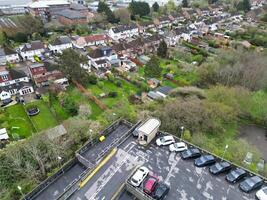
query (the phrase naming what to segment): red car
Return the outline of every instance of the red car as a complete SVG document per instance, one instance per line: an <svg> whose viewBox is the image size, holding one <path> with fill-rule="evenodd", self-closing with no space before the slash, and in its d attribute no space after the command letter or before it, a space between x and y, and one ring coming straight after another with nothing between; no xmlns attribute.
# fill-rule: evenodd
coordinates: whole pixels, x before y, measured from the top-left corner
<svg viewBox="0 0 267 200"><path fill-rule="evenodd" d="M144 192L150 195L155 189L159 181L159 179L157 177L153 176L149 176L144 183L144 189L143 187Z"/></svg>

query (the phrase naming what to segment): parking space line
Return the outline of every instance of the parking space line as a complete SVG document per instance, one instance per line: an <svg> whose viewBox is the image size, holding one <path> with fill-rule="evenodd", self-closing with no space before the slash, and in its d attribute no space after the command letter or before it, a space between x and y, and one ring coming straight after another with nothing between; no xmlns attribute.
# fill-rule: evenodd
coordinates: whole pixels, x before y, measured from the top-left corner
<svg viewBox="0 0 267 200"><path fill-rule="evenodd" d="M117 150L115 147L114 149L112 149L110 153L105 157L93 171L93 172L90 173L89 176L87 176L85 180L81 182L79 186L80 186L80 188L84 187L84 184L85 186L87 182L99 171L110 159L116 154Z"/></svg>

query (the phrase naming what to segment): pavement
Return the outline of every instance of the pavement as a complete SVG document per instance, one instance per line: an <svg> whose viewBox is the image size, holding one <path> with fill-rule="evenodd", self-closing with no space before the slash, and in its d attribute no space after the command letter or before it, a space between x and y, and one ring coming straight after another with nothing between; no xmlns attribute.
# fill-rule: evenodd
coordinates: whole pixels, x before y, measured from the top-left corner
<svg viewBox="0 0 267 200"><path fill-rule="evenodd" d="M179 154L169 152L168 147L157 147L154 142L146 148L136 143L135 139L131 135L123 144L118 147L117 152L92 178L85 186L79 189L70 199L75 200L110 200L115 192L117 192L130 174L139 165L144 165L150 169L151 173L159 177L159 179L169 185L171 189L165 200L173 200L177 199L188 200L240 200L254 200L255 192L247 194L240 191L237 184L232 185L225 181L225 175L214 176L210 174L207 167L201 168L194 167L193 160L183 161ZM124 191L119 199L121 200L136 199Z"/></svg>

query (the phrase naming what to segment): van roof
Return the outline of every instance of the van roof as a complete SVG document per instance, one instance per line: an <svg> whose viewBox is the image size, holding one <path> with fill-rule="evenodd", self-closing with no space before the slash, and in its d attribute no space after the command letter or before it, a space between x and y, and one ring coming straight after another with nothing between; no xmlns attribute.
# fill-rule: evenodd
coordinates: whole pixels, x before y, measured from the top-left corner
<svg viewBox="0 0 267 200"><path fill-rule="evenodd" d="M138 130L148 135L155 129L159 127L161 123L160 122L158 119L152 118L148 120L143 124L143 125L138 128Z"/></svg>

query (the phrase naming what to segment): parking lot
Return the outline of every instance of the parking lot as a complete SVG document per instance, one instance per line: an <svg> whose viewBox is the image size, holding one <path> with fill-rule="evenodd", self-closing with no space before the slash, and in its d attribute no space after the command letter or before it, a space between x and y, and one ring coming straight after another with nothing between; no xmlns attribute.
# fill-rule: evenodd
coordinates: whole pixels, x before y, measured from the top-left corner
<svg viewBox="0 0 267 200"><path fill-rule="evenodd" d="M254 199L255 193L246 194L246 193L240 191L237 184L232 185L225 181L225 175L214 176L210 174L207 167L201 168L194 167L193 160L183 161L179 154L169 152L168 147L160 147L156 146L154 141L146 148L136 143L135 139L131 135L123 144L118 147L117 152L92 178L87 184L75 193L70 199L80 200L84 199L91 200L110 200L115 192L118 191L132 171L139 165L143 165L149 168L152 173L159 177L159 179L169 185L171 189L166 198L166 200L182 199L183 200L200 200L204 199L223 200L247 200ZM120 198L122 200L135 199L123 191Z"/></svg>

